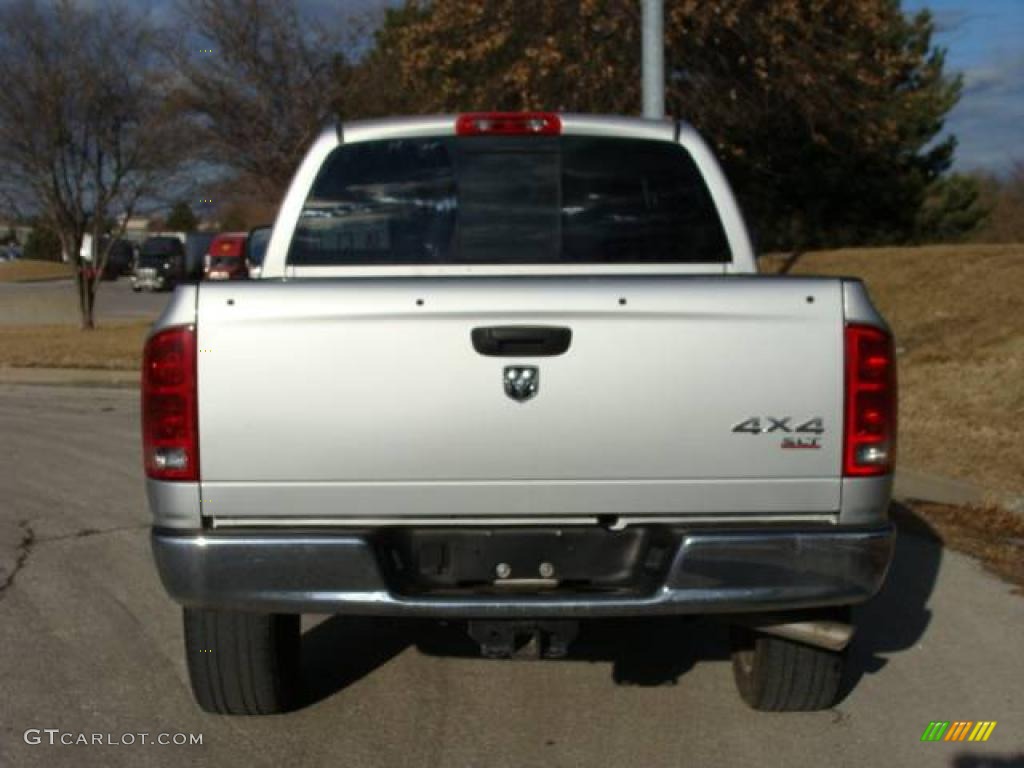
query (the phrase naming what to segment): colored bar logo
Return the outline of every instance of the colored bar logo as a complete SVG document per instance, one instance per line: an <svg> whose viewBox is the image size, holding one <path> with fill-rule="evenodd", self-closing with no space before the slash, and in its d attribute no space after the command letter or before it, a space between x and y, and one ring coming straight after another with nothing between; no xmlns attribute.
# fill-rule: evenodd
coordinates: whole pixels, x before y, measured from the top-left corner
<svg viewBox="0 0 1024 768"><path fill-rule="evenodd" d="M983 742L988 740L996 725L996 721L937 721L933 721L928 724L921 737L921 741L972 741Z"/></svg>

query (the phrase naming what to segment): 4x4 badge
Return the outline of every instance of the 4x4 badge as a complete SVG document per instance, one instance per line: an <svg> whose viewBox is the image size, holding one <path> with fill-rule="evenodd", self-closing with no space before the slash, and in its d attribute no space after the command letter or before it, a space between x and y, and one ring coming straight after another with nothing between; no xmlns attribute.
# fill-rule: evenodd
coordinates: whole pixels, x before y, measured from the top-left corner
<svg viewBox="0 0 1024 768"><path fill-rule="evenodd" d="M539 369L535 366L505 366L503 374L503 381L505 393L511 398L519 402L524 402L535 396L539 389Z"/></svg>

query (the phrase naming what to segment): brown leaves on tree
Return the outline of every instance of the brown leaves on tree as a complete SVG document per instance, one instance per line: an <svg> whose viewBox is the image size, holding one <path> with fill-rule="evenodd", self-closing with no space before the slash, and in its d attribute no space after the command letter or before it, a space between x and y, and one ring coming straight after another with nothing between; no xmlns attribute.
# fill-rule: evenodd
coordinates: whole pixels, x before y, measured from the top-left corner
<svg viewBox="0 0 1024 768"><path fill-rule="evenodd" d="M811 244L825 237L882 239L906 232L928 184L948 165L953 148L949 143L923 150L941 128L943 118L959 97L959 79L945 76L943 52L931 46L932 23L927 14L906 18L893 0L684 0L666 3L667 111L696 125L715 147L768 241ZM402 91L404 111L428 113L486 109L550 109L598 113L638 113L640 109L640 3L635 0L441 0L414 2L391 14L378 36L378 56L386 56ZM877 191L857 169L877 174L878 185L888 187L883 206L869 202ZM878 215L894 208L900 215Z"/></svg>

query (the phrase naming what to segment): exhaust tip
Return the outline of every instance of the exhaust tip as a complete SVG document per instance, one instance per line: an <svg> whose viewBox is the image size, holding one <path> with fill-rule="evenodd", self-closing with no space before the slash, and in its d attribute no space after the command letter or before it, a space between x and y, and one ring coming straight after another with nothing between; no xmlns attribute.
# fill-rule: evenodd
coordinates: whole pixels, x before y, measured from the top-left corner
<svg viewBox="0 0 1024 768"><path fill-rule="evenodd" d="M778 617L755 617L733 618L734 622L760 632L816 647L837 652L844 650L852 639L855 629L853 624L832 620L780 621Z"/></svg>

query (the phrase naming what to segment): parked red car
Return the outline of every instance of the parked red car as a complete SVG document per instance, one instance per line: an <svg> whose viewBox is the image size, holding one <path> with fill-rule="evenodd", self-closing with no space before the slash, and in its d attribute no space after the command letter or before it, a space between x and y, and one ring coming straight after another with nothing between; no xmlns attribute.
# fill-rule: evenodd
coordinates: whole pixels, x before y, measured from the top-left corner
<svg viewBox="0 0 1024 768"><path fill-rule="evenodd" d="M211 241L204 265L204 278L212 280L226 280L245 279L249 276L244 255L247 233L241 233L224 233L217 236Z"/></svg>

